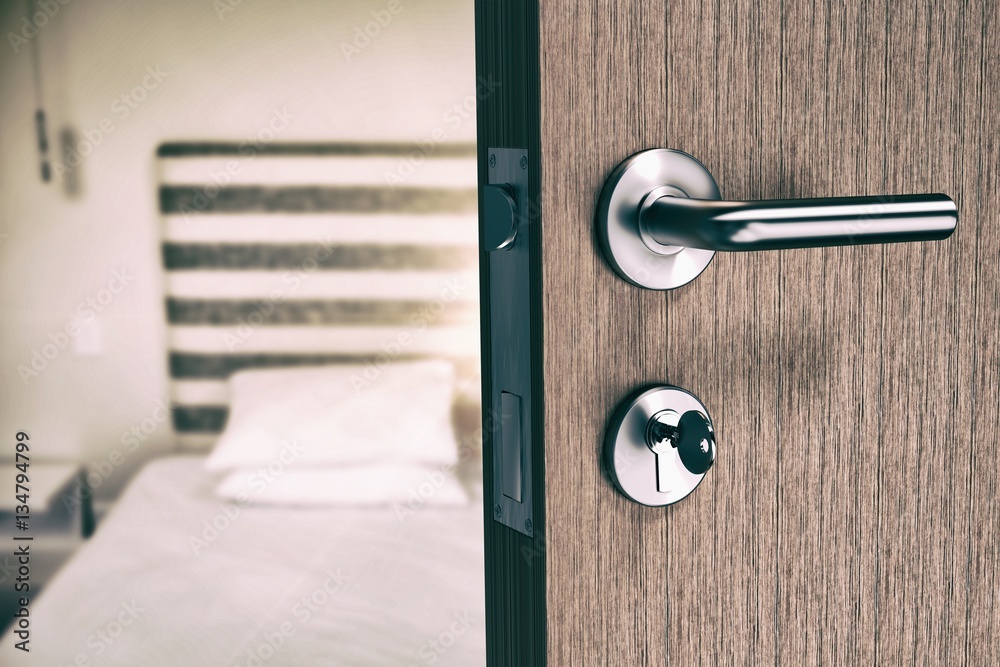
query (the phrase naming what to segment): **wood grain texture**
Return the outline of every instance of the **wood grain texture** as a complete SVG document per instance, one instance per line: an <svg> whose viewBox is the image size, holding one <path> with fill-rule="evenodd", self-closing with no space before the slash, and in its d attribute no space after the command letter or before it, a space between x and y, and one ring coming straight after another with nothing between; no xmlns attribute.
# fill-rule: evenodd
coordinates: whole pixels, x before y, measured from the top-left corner
<svg viewBox="0 0 1000 667"><path fill-rule="evenodd" d="M539 10L541 161L542 344L544 383L546 638L548 664L1000 664L998 461L1000 353L1000 242L998 6L985 0L897 3L699 2L591 2L542 4ZM593 211L604 177L625 156L648 147L680 148L705 162L728 199L946 192L959 202L960 222L955 237L940 243L718 255L709 270L689 286L666 294L640 290L617 278L601 258L593 233ZM602 475L598 461L606 422L617 402L639 385L665 381L690 389L710 407L720 440L718 462L697 493L669 510L641 508L617 495Z"/></svg>
<svg viewBox="0 0 1000 667"><path fill-rule="evenodd" d="M545 427L548 662L553 665L664 664L666 657L665 561L668 547L661 513L634 505L615 493L601 474L600 457L604 427L618 401L639 384L666 380L666 311L661 295L632 288L611 274L596 245L592 222L600 187L609 169L632 152L665 143L663 56L665 7L662 2L633 2L625 10L616 2L542 3L540 18L542 138L542 255L544 306ZM645 336L634 335L639 322L646 324Z"/></svg>

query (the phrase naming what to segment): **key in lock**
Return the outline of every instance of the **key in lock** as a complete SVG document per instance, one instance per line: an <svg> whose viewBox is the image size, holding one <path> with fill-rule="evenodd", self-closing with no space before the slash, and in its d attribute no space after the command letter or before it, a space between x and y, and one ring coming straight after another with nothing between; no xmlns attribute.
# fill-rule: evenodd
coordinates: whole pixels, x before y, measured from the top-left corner
<svg viewBox="0 0 1000 667"><path fill-rule="evenodd" d="M716 454L716 442L714 430L706 409L695 396L678 387L660 386L643 391L623 403L613 416L606 438L605 451L606 465L612 482L622 494L638 503L653 506L662 506L674 503L691 493L714 463Z"/></svg>
<svg viewBox="0 0 1000 667"><path fill-rule="evenodd" d="M672 457L679 457L681 462L687 470L696 475L704 474L713 464L715 457L715 442L712 427L707 417L698 411L692 410L680 415L675 410L663 410L652 417L647 425L646 436L647 447L656 455L656 472L657 490L662 493L668 492Z"/></svg>

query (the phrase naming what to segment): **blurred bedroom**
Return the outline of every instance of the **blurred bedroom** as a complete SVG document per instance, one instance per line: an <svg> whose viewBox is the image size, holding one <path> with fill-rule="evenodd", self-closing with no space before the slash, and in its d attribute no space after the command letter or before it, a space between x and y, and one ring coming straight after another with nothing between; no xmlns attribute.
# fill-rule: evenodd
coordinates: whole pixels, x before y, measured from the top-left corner
<svg viewBox="0 0 1000 667"><path fill-rule="evenodd" d="M485 661L476 170L476 102L491 86L476 79L473 4L456 0L345 2L198 0L147 2L34 0L2 3L0 63L0 301L3 449L0 477L0 605L4 629L0 665L476 665Z"/></svg>

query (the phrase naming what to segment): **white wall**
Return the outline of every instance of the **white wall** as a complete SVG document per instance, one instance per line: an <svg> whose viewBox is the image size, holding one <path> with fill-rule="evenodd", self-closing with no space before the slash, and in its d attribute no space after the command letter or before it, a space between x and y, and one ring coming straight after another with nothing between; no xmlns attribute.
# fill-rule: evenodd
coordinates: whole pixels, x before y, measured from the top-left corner
<svg viewBox="0 0 1000 667"><path fill-rule="evenodd" d="M469 0L399 0L389 15L390 0L336 2L274 1L173 0L165 2L70 0L46 3L55 14L15 51L10 33L23 35L24 3L2 3L0 19L0 243L0 438L11 440L18 429L30 430L36 457L72 458L93 466L123 447L122 434L158 415L157 404L167 398L165 332L154 163L156 145L170 139L244 140L266 126L276 109L285 109L293 118L279 140L422 139L441 128L449 140L474 141L475 117L455 109L470 106L475 90L473 10ZM100 140L79 169L83 189L78 199L66 198L58 182L41 183L32 121L35 107L30 54L32 41L40 45L44 96L54 153L59 128L67 124ZM74 338L38 375L23 380L18 366L31 367L33 350L43 354L43 346L77 316L79 304L102 295L117 270L133 277L96 318L97 324ZM128 470L148 453L172 449L171 427L164 422L120 470ZM392 20L349 59L344 50L372 18L373 11ZM122 99L145 80L150 89L128 111ZM93 357L73 350L93 344L96 332L103 351ZM147 76L147 67L167 73L158 84Z"/></svg>

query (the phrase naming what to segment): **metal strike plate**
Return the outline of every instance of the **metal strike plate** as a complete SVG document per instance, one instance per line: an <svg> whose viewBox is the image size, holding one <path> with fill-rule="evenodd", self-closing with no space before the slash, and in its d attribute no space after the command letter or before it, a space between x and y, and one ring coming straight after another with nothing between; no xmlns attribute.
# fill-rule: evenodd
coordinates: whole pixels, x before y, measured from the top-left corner
<svg viewBox="0 0 1000 667"><path fill-rule="evenodd" d="M530 374L530 280L528 218L529 168L527 151L522 149L491 148L487 152L487 184L483 189L483 248L485 252L489 287L488 295L491 383L492 402L486 423L491 432L492 451L493 515L495 520L528 536L534 535L531 458L532 442L532 411Z"/></svg>
<svg viewBox="0 0 1000 667"><path fill-rule="evenodd" d="M630 500L648 506L664 506L678 502L694 491L714 462L716 448L714 430L706 408L694 395L680 388L663 385L641 391L622 403L612 417L605 438L605 465L614 486Z"/></svg>

